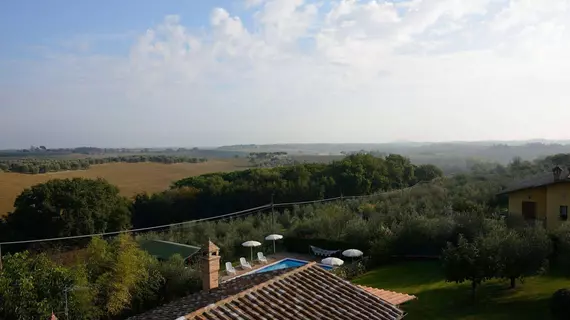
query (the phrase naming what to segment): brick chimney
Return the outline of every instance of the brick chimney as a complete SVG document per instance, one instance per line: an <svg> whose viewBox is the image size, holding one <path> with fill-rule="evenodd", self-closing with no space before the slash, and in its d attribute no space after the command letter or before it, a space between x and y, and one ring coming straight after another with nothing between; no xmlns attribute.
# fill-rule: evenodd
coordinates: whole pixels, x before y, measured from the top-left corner
<svg viewBox="0 0 570 320"><path fill-rule="evenodd" d="M203 249L202 257L201 266L203 289L204 291L208 291L217 288L219 284L219 279L220 261L219 248L215 244L208 240L205 247L201 249Z"/></svg>
<svg viewBox="0 0 570 320"><path fill-rule="evenodd" d="M554 181L556 181L560 180L561 176L563 170L557 165L552 169Z"/></svg>

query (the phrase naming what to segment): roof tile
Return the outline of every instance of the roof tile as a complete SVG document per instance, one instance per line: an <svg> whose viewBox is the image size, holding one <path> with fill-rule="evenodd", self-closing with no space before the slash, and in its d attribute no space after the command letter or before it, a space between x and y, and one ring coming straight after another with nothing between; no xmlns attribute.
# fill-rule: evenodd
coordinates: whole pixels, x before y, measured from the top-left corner
<svg viewBox="0 0 570 320"><path fill-rule="evenodd" d="M567 172L569 171L564 171L559 180L555 180L552 172L539 174L514 181L508 185L505 189L498 194L504 194L509 193L520 190L541 187L557 183L570 182L570 176Z"/></svg>
<svg viewBox="0 0 570 320"><path fill-rule="evenodd" d="M404 314L402 310L367 289L350 283L323 269L315 263L310 263L304 266L241 277L224 283L218 288L205 293L200 293L184 298L187 303L176 302L165 306L171 311L166 312L151 311L130 319L135 320L142 319L173 320L180 316L184 316L188 320L198 319L217 320L273 319L277 320L297 318L310 320L314 319L331 318L342 320L364 319L377 320L392 320L401 319ZM194 295L202 295L202 299L197 299ZM236 288L242 286L241 291Z"/></svg>
<svg viewBox="0 0 570 320"><path fill-rule="evenodd" d="M375 295L381 299L386 301L394 305L399 305L406 302L413 300L417 298L416 296L380 289L359 285L359 287Z"/></svg>

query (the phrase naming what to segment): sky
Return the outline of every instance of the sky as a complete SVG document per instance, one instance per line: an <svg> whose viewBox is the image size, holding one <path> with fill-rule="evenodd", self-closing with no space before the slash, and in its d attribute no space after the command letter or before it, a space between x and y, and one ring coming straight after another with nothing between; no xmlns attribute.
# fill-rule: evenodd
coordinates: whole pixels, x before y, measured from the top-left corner
<svg viewBox="0 0 570 320"><path fill-rule="evenodd" d="M0 2L0 133L0 148L96 146L107 147L212 146L216 145L280 143L426 141L556 139L570 139L570 0L332 0L223 0L124 0L120 1L22 0Z"/></svg>

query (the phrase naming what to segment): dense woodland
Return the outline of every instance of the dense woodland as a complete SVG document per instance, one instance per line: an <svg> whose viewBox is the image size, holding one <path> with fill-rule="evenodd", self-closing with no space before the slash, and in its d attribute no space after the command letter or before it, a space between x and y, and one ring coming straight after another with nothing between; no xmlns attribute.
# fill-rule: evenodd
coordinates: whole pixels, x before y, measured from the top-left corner
<svg viewBox="0 0 570 320"><path fill-rule="evenodd" d="M268 169L258 169L210 174L183 179L174 183L171 189L161 193L150 195L143 194L136 197L133 204L133 225L139 227L213 216L260 206L272 202L287 202L313 200L335 197L342 195L348 196L361 195L409 187L420 181L428 181L441 176L442 172L435 167L427 165L417 167L406 158L395 154L384 158L367 155L356 155L328 164L304 164ZM159 216L153 213L158 211L163 213Z"/></svg>
<svg viewBox="0 0 570 320"><path fill-rule="evenodd" d="M167 164L180 163L198 163L208 161L204 158L194 158L183 156L157 155L131 155L129 156L119 156L99 158L65 159L53 159L47 158L40 159L34 158L30 159L26 158L20 159L4 160L0 159L0 172L12 172L28 174L40 174L49 172L53 172L75 170L86 170L92 165L110 163L124 162L128 163L149 162L163 163Z"/></svg>
<svg viewBox="0 0 570 320"><path fill-rule="evenodd" d="M117 188L102 180L71 179L55 180L26 189L16 200L14 211L2 220L1 241L94 233L208 217L270 203L272 195L275 202L301 201L345 195L373 194L367 198L339 201L323 204L294 206L277 210L265 210L247 217L191 224L139 235L135 237L157 238L196 245L210 239L220 246L224 261L232 261L245 253L239 244L246 240L262 241L265 235L276 232L286 235L282 245L289 251L307 252L308 244L316 244L327 249L361 248L369 258L366 263L350 264L336 272L348 279L372 266L387 263L398 257L413 255L442 257L442 270L449 281L472 283L473 292L489 278L506 278L515 286L523 277L544 272L550 267L570 270L570 227L565 225L550 234L540 228L501 214L502 200L494 195L514 179L543 172L553 165L570 163L570 155L562 154L532 162L515 159L508 165L475 166L470 173L443 177L440 169L430 165L416 166L403 156L376 157L359 153L331 164L306 164L269 169L253 169L237 172L212 174L176 181L171 189L154 195L140 194L132 202L120 196ZM158 262L140 249L132 237L124 235L104 240L96 238L87 242L55 242L38 246L3 246L3 250L11 253L3 258L4 267L0 275L0 319L23 319L46 317L53 310L63 310L63 288L82 287L87 289L69 291L70 315L78 319L118 319L148 309L199 289L198 264L186 268L179 256L165 262ZM60 261L51 255L34 253L39 250L48 252L86 246L75 260Z"/></svg>

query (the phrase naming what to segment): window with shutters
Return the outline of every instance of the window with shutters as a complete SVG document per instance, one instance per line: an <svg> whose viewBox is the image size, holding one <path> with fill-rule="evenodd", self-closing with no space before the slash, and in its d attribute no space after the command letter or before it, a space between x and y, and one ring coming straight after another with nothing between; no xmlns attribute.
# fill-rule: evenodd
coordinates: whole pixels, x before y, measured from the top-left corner
<svg viewBox="0 0 570 320"><path fill-rule="evenodd" d="M566 221L568 218L568 206L560 206L560 218L562 221Z"/></svg>

